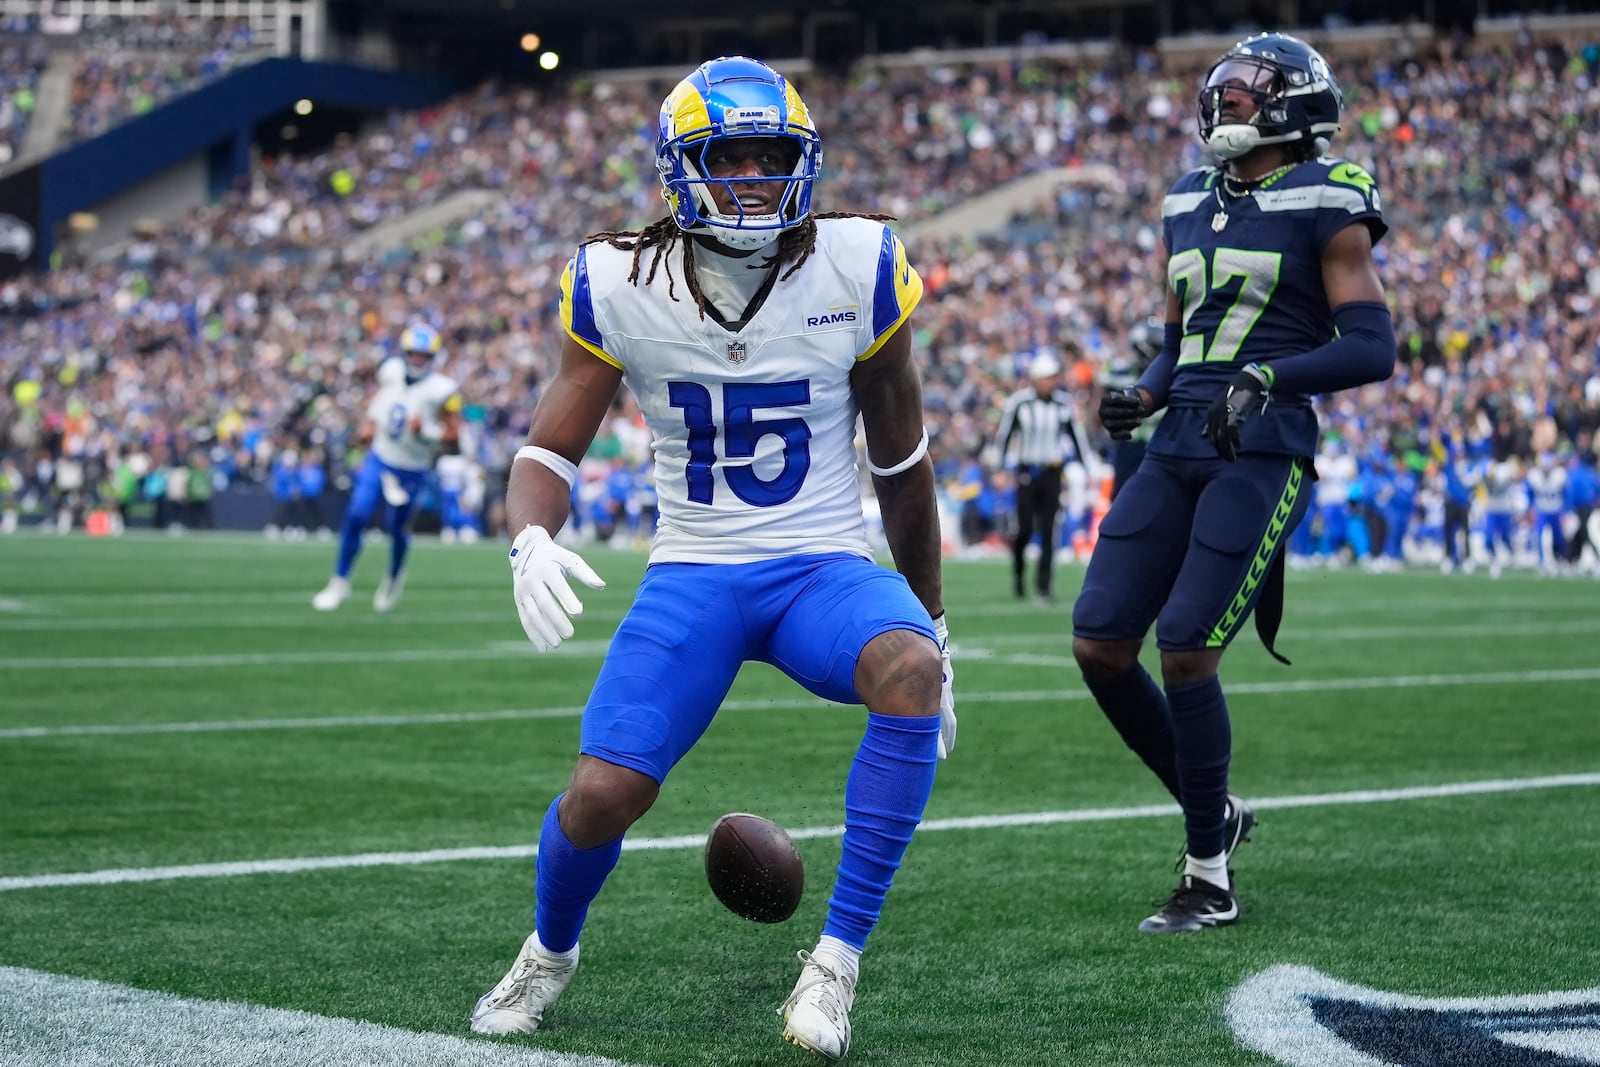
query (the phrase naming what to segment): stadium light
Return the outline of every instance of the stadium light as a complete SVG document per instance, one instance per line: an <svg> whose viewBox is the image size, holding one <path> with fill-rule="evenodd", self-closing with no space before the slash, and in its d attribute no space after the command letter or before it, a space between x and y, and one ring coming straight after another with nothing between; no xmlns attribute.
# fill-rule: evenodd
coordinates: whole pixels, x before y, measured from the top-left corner
<svg viewBox="0 0 1600 1067"><path fill-rule="evenodd" d="M560 59L559 55L555 52L551 51L545 51L539 57L539 65L543 70L550 71L554 70L559 65Z"/></svg>
<svg viewBox="0 0 1600 1067"><path fill-rule="evenodd" d="M529 32L522 35L520 39L520 46L523 51L527 53L531 53L537 50L541 43L541 37L536 33Z"/></svg>
<svg viewBox="0 0 1600 1067"><path fill-rule="evenodd" d="M311 114L314 106L312 100L305 98L301 98L295 104L293 108L294 112L302 117Z"/></svg>

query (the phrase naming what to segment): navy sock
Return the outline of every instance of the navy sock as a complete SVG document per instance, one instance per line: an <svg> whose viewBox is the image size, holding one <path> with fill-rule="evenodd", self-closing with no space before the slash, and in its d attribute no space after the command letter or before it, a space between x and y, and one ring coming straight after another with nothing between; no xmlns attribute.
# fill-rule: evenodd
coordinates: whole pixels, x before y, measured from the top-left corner
<svg viewBox="0 0 1600 1067"><path fill-rule="evenodd" d="M1231 756L1231 727L1226 703L1219 679L1214 677L1185 686L1167 689L1178 755L1176 763L1190 856L1210 858L1223 853L1226 812L1229 764Z"/></svg>
<svg viewBox="0 0 1600 1067"><path fill-rule="evenodd" d="M1176 801L1180 796L1173 732L1173 718L1166 695L1141 664L1136 661L1127 671L1110 679L1096 680L1084 674L1085 683L1108 719L1127 745L1158 777Z"/></svg>
<svg viewBox="0 0 1600 1067"><path fill-rule="evenodd" d="M591 904L620 857L622 837L592 849L578 849L561 831L557 813L561 797L557 798L548 808L541 832L536 860L536 892L535 927L542 945L551 952L566 952L576 944Z"/></svg>
<svg viewBox="0 0 1600 1067"><path fill-rule="evenodd" d="M861 950L879 917L886 894L928 801L934 780L940 716L914 718L869 714L866 732L849 772L845 792L846 816L842 855L823 933Z"/></svg>

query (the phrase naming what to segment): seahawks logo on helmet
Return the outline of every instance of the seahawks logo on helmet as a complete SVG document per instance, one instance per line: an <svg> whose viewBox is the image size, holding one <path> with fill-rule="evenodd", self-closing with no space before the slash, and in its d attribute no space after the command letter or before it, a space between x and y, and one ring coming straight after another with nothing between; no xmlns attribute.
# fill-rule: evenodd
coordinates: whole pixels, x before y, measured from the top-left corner
<svg viewBox="0 0 1600 1067"><path fill-rule="evenodd" d="M1290 1067L1325 1067L1385 1064L1397 1067L1480 1064L1502 1067L1551 1067L1556 1064L1600 1064L1600 988L1527 995L1474 998L1430 998L1387 992L1346 983L1307 967L1282 965L1252 976L1233 991L1228 1000L1227 1017L1241 1043Z"/></svg>
<svg viewBox="0 0 1600 1067"><path fill-rule="evenodd" d="M742 57L724 57L702 64L672 90L660 107L656 156L657 169L674 222L685 232L707 234L729 247L750 250L766 246L787 230L799 225L810 213L813 187L821 166L822 148L808 109L794 87L779 73L759 61ZM734 197L735 215L721 212L712 193L719 186L732 192L730 179L711 177L706 161L711 147L728 138L758 138L781 141L795 161L791 173L739 179L740 183L753 182L782 183L776 210L769 214L746 213Z"/></svg>

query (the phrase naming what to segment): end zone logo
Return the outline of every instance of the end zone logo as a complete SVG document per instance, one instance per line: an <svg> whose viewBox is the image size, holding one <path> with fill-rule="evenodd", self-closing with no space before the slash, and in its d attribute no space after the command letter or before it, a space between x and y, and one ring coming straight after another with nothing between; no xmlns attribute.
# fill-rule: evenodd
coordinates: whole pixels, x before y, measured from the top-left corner
<svg viewBox="0 0 1600 1067"><path fill-rule="evenodd" d="M1345 983L1307 967L1282 965L1254 975L1232 991L1225 1011L1239 1042L1289 1067L1553 1067L1570 1064L1600 1064L1600 988L1515 996L1472 998L1430 998L1392 993Z"/></svg>

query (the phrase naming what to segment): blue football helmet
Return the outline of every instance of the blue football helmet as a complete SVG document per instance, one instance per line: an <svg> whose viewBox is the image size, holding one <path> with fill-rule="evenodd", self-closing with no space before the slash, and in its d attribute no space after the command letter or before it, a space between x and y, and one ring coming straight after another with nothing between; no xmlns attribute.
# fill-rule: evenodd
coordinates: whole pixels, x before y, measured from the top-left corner
<svg viewBox="0 0 1600 1067"><path fill-rule="evenodd" d="M1306 42L1283 33L1262 33L1239 41L1212 66L1199 96L1199 129L1201 137L1221 159L1236 159L1259 145L1284 144L1306 140L1312 141L1317 156L1326 151L1331 136L1339 130L1343 103L1341 90L1324 57ZM1245 92L1255 101L1256 111L1246 122L1224 123L1222 112L1228 92Z"/></svg>
<svg viewBox="0 0 1600 1067"><path fill-rule="evenodd" d="M723 57L704 63L678 84L662 103L658 121L657 168L673 219L684 232L708 235L731 248L759 250L807 218L822 157L821 144L807 108L796 90L783 76L761 62L741 57ZM766 214L747 213L733 194L733 179L710 177L706 162L710 148L728 138L764 138L779 141L795 161L791 173L757 177L740 177L736 181L784 183L775 213ZM728 190L737 214L721 213L712 194L716 185Z"/></svg>
<svg viewBox="0 0 1600 1067"><path fill-rule="evenodd" d="M1133 365L1135 374L1141 374L1155 359L1159 354L1165 341L1165 322L1155 315L1141 320L1132 327L1129 334L1130 347L1133 351Z"/></svg>
<svg viewBox="0 0 1600 1067"><path fill-rule="evenodd" d="M400 346L405 364L407 382L414 383L424 377L431 371L433 363L442 346L442 339L437 330L427 324L413 324L405 329L400 336Z"/></svg>

